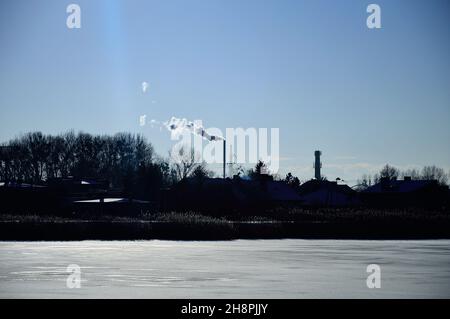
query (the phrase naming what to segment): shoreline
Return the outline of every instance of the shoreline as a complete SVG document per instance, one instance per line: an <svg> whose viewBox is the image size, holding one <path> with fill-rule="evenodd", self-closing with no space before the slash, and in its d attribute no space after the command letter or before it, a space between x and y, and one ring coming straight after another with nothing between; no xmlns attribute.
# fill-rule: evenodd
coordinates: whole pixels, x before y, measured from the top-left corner
<svg viewBox="0 0 450 319"><path fill-rule="evenodd" d="M194 224L166 221L135 220L129 221L85 220L43 221L22 221L12 220L8 221L0 221L0 241L67 241L90 240L154 240L209 241L246 239L329 239L381 240L450 239L450 222L436 221L431 222L417 221L388 222L384 221L352 222L334 222L326 221L322 222L312 221L305 222L293 221L225 221L214 223L198 223Z"/></svg>

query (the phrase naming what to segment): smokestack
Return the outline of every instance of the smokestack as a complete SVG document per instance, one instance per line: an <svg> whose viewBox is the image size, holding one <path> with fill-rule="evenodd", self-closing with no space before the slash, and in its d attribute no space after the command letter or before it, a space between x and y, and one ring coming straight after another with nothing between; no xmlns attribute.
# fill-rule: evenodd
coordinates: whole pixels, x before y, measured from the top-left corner
<svg viewBox="0 0 450 319"><path fill-rule="evenodd" d="M314 152L315 158L315 162L313 167L315 168L315 179L317 180L321 180L321 170L322 164L320 160L321 153L322 152L318 150Z"/></svg>
<svg viewBox="0 0 450 319"><path fill-rule="evenodd" d="M224 138L223 143L223 177L225 180L226 176L226 141Z"/></svg>

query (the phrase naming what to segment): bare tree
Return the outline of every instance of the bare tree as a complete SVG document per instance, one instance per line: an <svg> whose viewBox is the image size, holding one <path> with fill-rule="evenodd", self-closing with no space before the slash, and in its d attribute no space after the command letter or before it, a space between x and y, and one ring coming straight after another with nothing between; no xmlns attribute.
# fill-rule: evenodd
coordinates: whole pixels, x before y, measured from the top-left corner
<svg viewBox="0 0 450 319"><path fill-rule="evenodd" d="M47 160L50 153L49 150L48 139L40 132L36 132L32 133L28 133L25 137L26 144L28 148L28 152L29 162L31 166L33 173L32 181L37 183L41 181L45 178Z"/></svg>
<svg viewBox="0 0 450 319"><path fill-rule="evenodd" d="M357 180L357 186L356 186L358 190L364 190L373 185L373 183L371 175L364 174L361 178Z"/></svg>
<svg viewBox="0 0 450 319"><path fill-rule="evenodd" d="M419 171L420 170L414 169L408 169L406 170L401 172L400 175L401 178L408 177L409 177L413 180L419 180L421 179L421 175Z"/></svg>
<svg viewBox="0 0 450 319"><path fill-rule="evenodd" d="M450 185L450 168L449 171L447 175L449 187Z"/></svg>
<svg viewBox="0 0 450 319"><path fill-rule="evenodd" d="M199 159L199 155L195 153L194 149L187 150L185 146L179 148L170 152L170 156L172 164L177 176L177 179L180 180L187 178L201 163Z"/></svg>
<svg viewBox="0 0 450 319"><path fill-rule="evenodd" d="M63 176L64 166L63 157L64 145L64 138L60 136L47 136L49 151L48 157L46 163L46 179L50 178L61 177Z"/></svg>
<svg viewBox="0 0 450 319"><path fill-rule="evenodd" d="M9 181L10 178L14 178L11 174L11 157L12 159L11 147L4 144L5 145L0 145L0 181Z"/></svg>
<svg viewBox="0 0 450 319"><path fill-rule="evenodd" d="M434 165L432 166L427 166L423 167L422 172L422 179L427 180L434 180L438 181L438 183L445 186L448 180L448 176L445 173L444 169L437 167Z"/></svg>
<svg viewBox="0 0 450 319"><path fill-rule="evenodd" d="M293 175L289 172L286 176L284 180L285 183L291 187L295 189L297 189L299 188L301 183L299 178Z"/></svg>
<svg viewBox="0 0 450 319"><path fill-rule="evenodd" d="M230 172L232 176L241 176L245 174L245 169L243 165L241 164L235 163L231 163L230 167L229 168L229 172Z"/></svg>
<svg viewBox="0 0 450 319"><path fill-rule="evenodd" d="M382 169L379 174L380 174L380 178L384 178L390 180L396 180L400 174L398 169L387 164L382 168Z"/></svg>

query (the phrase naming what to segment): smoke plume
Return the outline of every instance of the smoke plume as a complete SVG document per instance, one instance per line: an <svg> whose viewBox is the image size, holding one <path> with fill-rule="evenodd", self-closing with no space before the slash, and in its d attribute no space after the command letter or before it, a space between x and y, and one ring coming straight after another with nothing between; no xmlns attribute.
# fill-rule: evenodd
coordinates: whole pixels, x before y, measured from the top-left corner
<svg viewBox="0 0 450 319"><path fill-rule="evenodd" d="M171 119L165 122L160 122L155 120L151 120L151 124L158 124L163 126L170 131L173 139L177 139L183 132L188 131L193 134L200 136L209 141L221 141L225 139L222 136L210 135L202 126L197 123L195 123L184 118L180 118L172 117Z"/></svg>

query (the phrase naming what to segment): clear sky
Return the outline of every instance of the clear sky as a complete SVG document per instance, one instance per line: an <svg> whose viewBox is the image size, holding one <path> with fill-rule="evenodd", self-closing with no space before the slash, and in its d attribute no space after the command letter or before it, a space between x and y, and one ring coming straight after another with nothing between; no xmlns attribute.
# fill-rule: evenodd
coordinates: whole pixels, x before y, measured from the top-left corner
<svg viewBox="0 0 450 319"><path fill-rule="evenodd" d="M446 0L368 1L349 0L331 1L320 0L296 1L268 0L182 0L178 1L100 0L48 1L0 0L0 141L5 141L22 133L36 130L53 134L70 130L111 134L122 131L142 133L154 144L158 153L165 155L173 144L167 132L138 124L139 115L146 114L148 119L166 120L173 116L203 120L204 126L224 129L228 127L280 127L281 174L291 171L305 180L313 176L313 151L319 148L323 153L323 173L330 179L340 177L352 184L360 174L376 172L385 162L404 169L434 164L450 170L450 2ZM381 6L382 29L371 30L366 27L366 6L375 2ZM71 2L81 6L81 29L68 29L66 8ZM144 80L150 84L144 95L140 86Z"/></svg>

